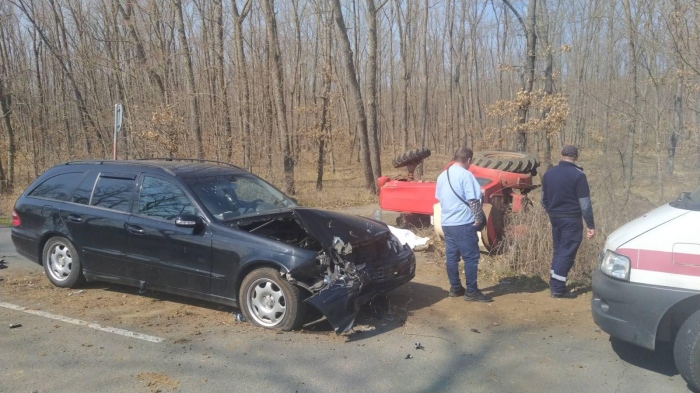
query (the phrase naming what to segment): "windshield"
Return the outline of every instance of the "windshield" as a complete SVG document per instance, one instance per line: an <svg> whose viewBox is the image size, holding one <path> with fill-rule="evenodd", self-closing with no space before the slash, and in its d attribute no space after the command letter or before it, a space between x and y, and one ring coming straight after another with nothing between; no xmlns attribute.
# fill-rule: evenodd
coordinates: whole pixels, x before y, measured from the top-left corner
<svg viewBox="0 0 700 393"><path fill-rule="evenodd" d="M210 177L186 179L187 183L193 192L212 216L221 221L225 221L244 216L257 214L296 206L296 203L274 187L256 176L248 174L232 174Z"/></svg>
<svg viewBox="0 0 700 393"><path fill-rule="evenodd" d="M692 193L686 192L678 196L676 200L670 203L670 205L677 208L695 211L700 211L700 186Z"/></svg>

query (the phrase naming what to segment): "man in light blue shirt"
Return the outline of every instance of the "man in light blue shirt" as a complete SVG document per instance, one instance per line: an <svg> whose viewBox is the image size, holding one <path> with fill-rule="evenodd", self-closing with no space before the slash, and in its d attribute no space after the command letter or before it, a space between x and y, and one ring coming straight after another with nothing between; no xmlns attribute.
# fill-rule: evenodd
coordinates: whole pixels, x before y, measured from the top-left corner
<svg viewBox="0 0 700 393"><path fill-rule="evenodd" d="M468 171L473 155L472 150L466 147L461 147L455 152L453 164L439 176L437 180L435 197L439 201L441 209L440 221L445 238L446 254L446 268L450 286L449 296L453 297L462 296L468 301L489 302L493 300L478 289L477 280L478 265L480 257L477 231L482 223L481 188L473 174ZM464 262L464 269L466 284L466 290L461 284L458 267L460 257Z"/></svg>

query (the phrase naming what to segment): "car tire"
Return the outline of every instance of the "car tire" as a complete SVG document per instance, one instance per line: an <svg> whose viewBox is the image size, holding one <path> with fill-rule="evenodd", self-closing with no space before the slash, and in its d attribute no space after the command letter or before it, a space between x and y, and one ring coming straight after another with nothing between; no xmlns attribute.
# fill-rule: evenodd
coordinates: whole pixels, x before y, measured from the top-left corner
<svg viewBox="0 0 700 393"><path fill-rule="evenodd" d="M42 262L46 276L50 280L53 285L63 288L74 288L84 283L85 279L82 271L82 267L78 253L72 243L67 239L63 237L52 237L44 245L42 256Z"/></svg>
<svg viewBox="0 0 700 393"><path fill-rule="evenodd" d="M536 175L540 164L536 157L528 153L509 151L480 151L475 153L471 163L480 167L499 170L512 173Z"/></svg>
<svg viewBox="0 0 700 393"><path fill-rule="evenodd" d="M260 268L251 272L243 279L240 291L241 307L248 321L265 328L287 331L298 328L303 323L304 311L300 291L298 287L283 279L278 270L271 268Z"/></svg>
<svg viewBox="0 0 700 393"><path fill-rule="evenodd" d="M400 168L411 164L418 165L422 161L427 158L431 155L431 151L427 148L419 148L406 152L401 155L396 157L392 160L392 164L394 168Z"/></svg>
<svg viewBox="0 0 700 393"><path fill-rule="evenodd" d="M700 311L695 311L681 326L676 336L673 351L676 367L680 374L690 387L696 390L700 390Z"/></svg>

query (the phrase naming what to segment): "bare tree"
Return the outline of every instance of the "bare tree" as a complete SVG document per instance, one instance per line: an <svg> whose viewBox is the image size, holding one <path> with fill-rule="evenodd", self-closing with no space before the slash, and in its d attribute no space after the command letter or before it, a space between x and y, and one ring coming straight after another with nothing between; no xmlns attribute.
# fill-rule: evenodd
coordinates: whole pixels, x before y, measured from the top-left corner
<svg viewBox="0 0 700 393"><path fill-rule="evenodd" d="M276 17L274 11L274 0L262 0L262 6L266 24L267 43L270 50L271 60L271 68L270 70L273 83L273 90L277 115L277 119L280 136L283 147L283 167L285 180L283 188L285 192L292 195L295 194L294 173L294 161L292 155L290 137L288 131L287 114L285 102L285 94L284 73L279 43L278 38Z"/></svg>
<svg viewBox="0 0 700 393"><path fill-rule="evenodd" d="M403 17L402 0L395 0L396 13L397 17L397 26L399 34L399 46L402 70L401 75L401 117L402 121L401 144L403 152L408 149L408 140L409 118L408 98L412 67L412 53L410 44L413 40L412 27L411 19L412 19L411 5L410 1L406 6L406 11Z"/></svg>
<svg viewBox="0 0 700 393"><path fill-rule="evenodd" d="M186 80L189 88L190 102L194 125L196 149L198 158L204 159L204 152L199 102L196 85L195 84L194 71L192 61L192 56L188 40L186 35L183 14L183 9L181 0L173 0L177 17L177 31L182 48L186 71Z"/></svg>
<svg viewBox="0 0 700 393"><path fill-rule="evenodd" d="M366 0L367 6L368 40L368 49L369 53L367 70L368 90L367 99L368 115L368 130L367 130L371 164L373 173L373 179L376 179L382 175L381 167L380 148L378 136L377 101L378 101L377 84L378 65L377 60L378 51L377 22L377 15L379 10L385 5L388 0L384 0L379 6L375 6L375 0Z"/></svg>
<svg viewBox="0 0 700 393"><path fill-rule="evenodd" d="M232 9L234 20L234 43L238 68L236 73L237 77L237 90L240 103L238 107L239 109L240 128L242 132L241 138L243 154L243 167L247 169L252 169L251 156L251 134L250 129L251 117L250 90L248 82L246 58L244 49L243 22L250 10L251 4L251 0L246 0L240 12L239 13L237 1L232 1Z"/></svg>
<svg viewBox="0 0 700 393"><path fill-rule="evenodd" d="M539 36L543 47L545 51L545 63L544 80L545 78L544 93L550 97L554 92L552 43L550 42L549 35L550 24L549 23L549 16L547 4L547 0L538 0L541 2L540 13ZM544 144L543 159L547 170L552 164L551 143L550 139L554 136L550 130L544 130L543 140ZM544 120L552 109L546 105L541 112L541 118Z"/></svg>
<svg viewBox="0 0 700 393"><path fill-rule="evenodd" d="M323 58L324 62L322 68L322 85L320 97L320 105L318 127L318 142L317 169L316 190L321 191L323 187L324 164L326 144L326 139L330 139L330 125L329 116L332 81L333 66L332 59L332 30L333 18L331 9L325 9L326 2L323 2L318 11L319 20L324 27L323 42Z"/></svg>
<svg viewBox="0 0 700 393"><path fill-rule="evenodd" d="M367 121L361 92L353 59L353 53L347 32L339 0L332 0L332 4L334 8L334 14L344 55L344 64L348 76L351 92L354 98L354 102L358 117L358 121L360 141L360 151L365 181L365 187L372 193L377 193L376 183L374 178L370 155L367 128Z"/></svg>
<svg viewBox="0 0 700 393"><path fill-rule="evenodd" d="M509 0L502 1L512 10L526 35L526 58L524 76L524 83L522 91L526 94L520 105L519 112L519 123L523 124L527 121L527 117L530 104L529 96L533 89L537 39L536 30L536 12L537 0L529 0L527 14L527 22L525 22L517 11L511 4ZM519 130L517 137L517 151L525 151L527 144L527 135L525 130Z"/></svg>
<svg viewBox="0 0 700 393"><path fill-rule="evenodd" d="M628 194L631 190L633 175L633 166L635 137L638 126L638 117L640 94L638 88L637 46L636 27L636 22L633 18L631 5L629 0L624 0L622 2L625 14L630 74L630 86L632 99L627 128L627 138L623 156L625 189Z"/></svg>

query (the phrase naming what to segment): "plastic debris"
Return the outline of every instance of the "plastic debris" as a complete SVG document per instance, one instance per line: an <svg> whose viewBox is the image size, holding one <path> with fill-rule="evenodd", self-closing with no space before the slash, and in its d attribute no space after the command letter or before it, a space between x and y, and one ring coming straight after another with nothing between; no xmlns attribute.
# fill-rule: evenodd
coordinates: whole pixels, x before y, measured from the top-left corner
<svg viewBox="0 0 700 393"><path fill-rule="evenodd" d="M22 324L18 323L13 323L9 325L9 328L12 329L17 328L22 326Z"/></svg>
<svg viewBox="0 0 700 393"><path fill-rule="evenodd" d="M470 329L471 332L477 333L481 333L478 329L474 328Z"/></svg>
<svg viewBox="0 0 700 393"><path fill-rule="evenodd" d="M233 312L235 321L240 322L246 322L246 319L243 313L239 311L240 312Z"/></svg>
<svg viewBox="0 0 700 393"><path fill-rule="evenodd" d="M69 296L76 295L80 294L84 292L84 290L77 290L79 291L72 292L67 295Z"/></svg>
<svg viewBox="0 0 700 393"><path fill-rule="evenodd" d="M407 354L405 358L406 359L413 359L413 356L411 354Z"/></svg>
<svg viewBox="0 0 700 393"><path fill-rule="evenodd" d="M423 350L425 349L421 344L420 342L415 342L414 344L414 348L417 350Z"/></svg>

